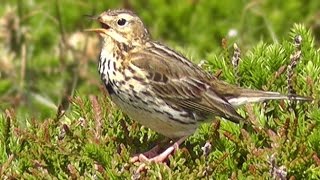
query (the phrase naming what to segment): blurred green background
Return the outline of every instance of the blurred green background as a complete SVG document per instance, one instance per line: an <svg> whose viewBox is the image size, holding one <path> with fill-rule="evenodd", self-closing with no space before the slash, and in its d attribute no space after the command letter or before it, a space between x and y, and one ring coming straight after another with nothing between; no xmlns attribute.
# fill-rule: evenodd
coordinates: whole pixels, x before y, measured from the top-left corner
<svg viewBox="0 0 320 180"><path fill-rule="evenodd" d="M318 39L320 28L320 1L315 0L305 1L268 1L264 0L240 1L227 0L221 1L190 0L172 1L145 0L135 1L124 1L94 0L88 1L54 0L50 1L30 0L22 0L10 1L2 0L0 10L0 109L13 108L20 119L31 118L45 118L54 116L58 106L75 92L82 94L97 94L99 90L100 80L96 70L96 58L99 51L99 46L97 37L82 31L86 29L97 25L84 15L96 15L110 8L126 8L134 10L143 20L150 31L154 39L164 42L181 51L194 61L198 62L202 59L206 59L209 53L223 51L224 46L231 47L235 41L243 51L260 41L267 43L276 43L288 34L294 23L303 23L314 32ZM228 40L222 46L222 39Z"/></svg>

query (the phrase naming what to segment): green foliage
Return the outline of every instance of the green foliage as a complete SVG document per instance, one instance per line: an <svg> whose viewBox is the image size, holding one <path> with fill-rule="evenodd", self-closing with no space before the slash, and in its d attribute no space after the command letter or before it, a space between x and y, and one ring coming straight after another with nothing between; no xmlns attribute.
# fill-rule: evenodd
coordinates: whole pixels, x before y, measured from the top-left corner
<svg viewBox="0 0 320 180"><path fill-rule="evenodd" d="M317 12L320 6L319 1L216 1L120 1L59 1L49 2L43 1L7 1L4 6L0 6L0 172L0 179L68 179L126 179L130 178L171 179L228 179L268 179L281 177L270 171L279 171L285 166L286 178L307 179L320 179L320 112L319 108L320 72L320 55L317 46L319 44ZM125 7L133 9L140 15L155 39L162 41L183 52L195 62L204 59L203 68L214 74L219 74L218 78L241 86L287 93L287 76L286 69L291 60L291 56L297 51L293 40L298 34L302 37L301 58L294 70L293 85L298 94L316 98L311 104L299 103L292 109L290 103L284 101L250 105L241 108L238 112L251 121L255 125L249 129L218 118L211 123L202 125L193 136L189 137L181 147L169 160L167 164L147 164L146 171L136 174L139 163L129 163L129 158L134 154L148 150L158 143L163 137L131 120L111 103L100 83L96 67L96 60L98 49L96 37L80 32L95 25L83 15L97 14L109 8ZM238 70L233 67L230 60L233 53L232 45L235 41L242 51ZM202 148L207 143L211 143L211 149L206 156ZM238 32L234 36L229 34L232 30Z"/></svg>

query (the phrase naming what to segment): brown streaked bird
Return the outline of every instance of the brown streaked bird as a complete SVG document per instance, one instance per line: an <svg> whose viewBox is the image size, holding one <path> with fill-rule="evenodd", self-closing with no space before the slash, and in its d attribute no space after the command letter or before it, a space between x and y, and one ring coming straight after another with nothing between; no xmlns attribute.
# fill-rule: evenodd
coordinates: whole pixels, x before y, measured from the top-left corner
<svg viewBox="0 0 320 180"><path fill-rule="evenodd" d="M96 19L101 24L101 28L87 30L97 32L102 38L102 47L99 59L98 69L102 80L106 88L110 95L112 101L130 117L145 126L177 142L159 155L158 153L159 145L147 152L133 158L132 161L141 160L146 160L160 162L164 160L172 151L190 135L194 133L197 128L201 123L208 122L215 116L219 116L236 123L245 120L236 112L236 107L247 103L258 102L268 100L291 99L306 101L313 100L309 98L295 95L290 97L276 92L270 92L247 89L231 85L221 81L203 70L182 55L164 45L154 41L150 37L149 33L141 20L136 14L128 10L109 10L99 15Z"/></svg>

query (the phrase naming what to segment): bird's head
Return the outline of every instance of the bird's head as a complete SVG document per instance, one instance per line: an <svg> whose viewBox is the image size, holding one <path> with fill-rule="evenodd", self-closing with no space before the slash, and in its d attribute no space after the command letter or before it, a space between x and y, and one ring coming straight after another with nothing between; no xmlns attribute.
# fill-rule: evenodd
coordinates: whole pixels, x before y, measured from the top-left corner
<svg viewBox="0 0 320 180"><path fill-rule="evenodd" d="M132 45L136 43L141 43L149 39L149 34L143 23L139 17L134 13L132 11L119 9L121 10L109 10L104 12L97 17L94 18L101 24L101 28L91 29L87 29L87 31L93 31L98 33L104 38L111 37L115 41L123 43Z"/></svg>

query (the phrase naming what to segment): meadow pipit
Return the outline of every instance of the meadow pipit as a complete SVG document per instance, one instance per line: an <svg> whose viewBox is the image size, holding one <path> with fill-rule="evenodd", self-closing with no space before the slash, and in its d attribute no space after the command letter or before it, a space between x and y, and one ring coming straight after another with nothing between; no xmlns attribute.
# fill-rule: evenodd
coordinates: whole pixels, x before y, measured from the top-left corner
<svg viewBox="0 0 320 180"><path fill-rule="evenodd" d="M211 121L215 115L237 123L244 120L237 112L235 108L242 104L275 99L280 99L311 100L311 98L296 96L291 97L275 92L271 92L252 90L234 86L221 81L203 70L182 55L166 46L154 41L150 38L149 33L141 20L136 14L128 10L109 10L99 15L96 19L101 24L101 28L88 30L99 33L102 38L102 47L99 59L98 69L102 80L113 102L121 108L127 115L141 124L165 136L174 140L178 140L176 144L170 147L160 155L153 154L159 148L154 148L149 152L133 158L132 160L149 160L158 162L163 160L188 136L194 133L197 128L201 123Z"/></svg>

